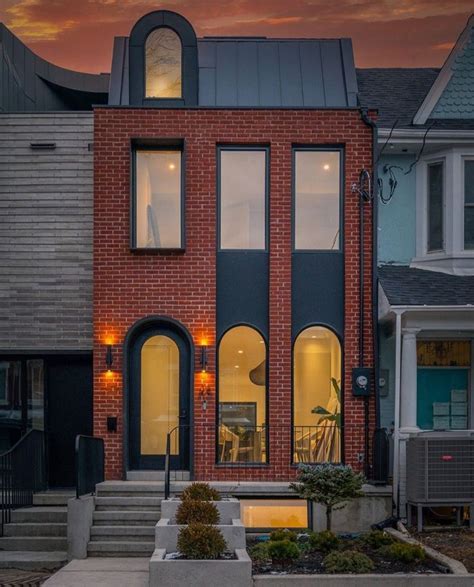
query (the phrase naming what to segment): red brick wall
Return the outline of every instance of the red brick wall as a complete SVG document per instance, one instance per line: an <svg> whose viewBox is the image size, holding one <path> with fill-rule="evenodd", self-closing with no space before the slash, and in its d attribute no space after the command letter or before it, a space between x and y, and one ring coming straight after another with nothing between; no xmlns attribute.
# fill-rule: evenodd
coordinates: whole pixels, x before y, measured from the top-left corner
<svg viewBox="0 0 474 587"><path fill-rule="evenodd" d="M95 112L94 239L94 433L106 438L106 478L118 479L123 477L122 447L123 417L121 364L121 346L128 329L138 320L150 314L168 315L182 322L189 330L197 346L203 338L215 349L216 297L216 143L270 144L270 288L269 391L270 463L266 467L215 467L215 354L210 352L208 382L210 391L205 412L200 401L201 373L195 373L195 476L199 479L287 480L294 475L291 460L291 161L292 144L345 144L345 201L344 206L345 262L344 405L346 426L345 439L346 462L358 467L355 454L363 451L363 402L351 396L351 368L358 366L359 298L358 280L359 264L358 253L359 231L358 195L351 191L351 185L358 180L360 169L371 167L372 131L362 120L358 111L262 110L178 110L97 108ZM185 138L186 145L186 252L182 254L134 254L130 252L130 139L145 138ZM365 287L366 299L365 359L367 366L372 366L371 249L371 205L366 205L365 245L366 255ZM107 342L116 345L114 370L110 375L105 372L105 346ZM106 416L118 416L118 433L107 433Z"/></svg>

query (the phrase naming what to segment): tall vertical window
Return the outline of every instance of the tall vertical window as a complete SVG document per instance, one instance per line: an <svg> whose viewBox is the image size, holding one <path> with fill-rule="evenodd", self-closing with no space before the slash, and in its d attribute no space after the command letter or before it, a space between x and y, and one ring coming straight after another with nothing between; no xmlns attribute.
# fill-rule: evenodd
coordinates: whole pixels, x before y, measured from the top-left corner
<svg viewBox="0 0 474 587"><path fill-rule="evenodd" d="M294 155L294 248L302 250L338 250L340 246L340 152L303 149L296 149Z"/></svg>
<svg viewBox="0 0 474 587"><path fill-rule="evenodd" d="M258 463L266 462L266 399L267 393L266 370L266 345L261 335L253 328L246 326L237 326L228 331L223 337L219 346L218 369L218 389L219 393L218 416L218 462L239 463L243 462Z"/></svg>
<svg viewBox="0 0 474 587"><path fill-rule="evenodd" d="M427 245L428 251L436 251L443 250L444 246L444 230L443 213L444 191L444 164L441 162L428 165L428 241Z"/></svg>
<svg viewBox="0 0 474 587"><path fill-rule="evenodd" d="M177 150L136 150L135 155L135 189L134 202L135 220L133 244L135 248L166 249L179 249L183 247L182 212L182 176L181 172L182 152Z"/></svg>
<svg viewBox="0 0 474 587"><path fill-rule="evenodd" d="M294 344L293 369L294 460L296 463L341 462L341 350L339 340L333 332L324 327L312 326L300 333Z"/></svg>
<svg viewBox="0 0 474 587"><path fill-rule="evenodd" d="M240 149L220 148L219 153L219 176L220 182L219 189L220 207L220 249L261 250L266 249L266 235L267 149Z"/></svg>
<svg viewBox="0 0 474 587"><path fill-rule="evenodd" d="M161 27L154 30L148 35L145 46L145 71L146 85L145 98L168 98L170 99L182 97L182 46L180 38L176 32L169 28L165 27Z"/></svg>
<svg viewBox="0 0 474 587"><path fill-rule="evenodd" d="M465 160L464 163L464 248L470 250L474 249L474 160Z"/></svg>

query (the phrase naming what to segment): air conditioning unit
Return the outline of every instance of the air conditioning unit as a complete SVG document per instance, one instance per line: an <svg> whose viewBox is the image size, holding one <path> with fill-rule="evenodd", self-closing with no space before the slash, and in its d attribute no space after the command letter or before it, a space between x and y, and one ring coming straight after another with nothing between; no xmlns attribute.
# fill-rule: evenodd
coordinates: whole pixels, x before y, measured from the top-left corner
<svg viewBox="0 0 474 587"><path fill-rule="evenodd" d="M407 494L407 501L414 504L431 503L440 504L444 503L452 505L474 502L474 433L468 432L427 432L412 437L407 441L406 464Z"/></svg>

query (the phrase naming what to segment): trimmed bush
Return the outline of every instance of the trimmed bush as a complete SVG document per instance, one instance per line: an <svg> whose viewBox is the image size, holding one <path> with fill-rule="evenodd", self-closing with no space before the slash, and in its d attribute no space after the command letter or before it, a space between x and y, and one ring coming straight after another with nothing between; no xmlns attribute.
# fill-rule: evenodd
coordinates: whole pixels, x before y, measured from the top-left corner
<svg viewBox="0 0 474 587"><path fill-rule="evenodd" d="M177 545L179 552L188 559L197 560L211 560L219 558L226 549L226 542L220 530L216 527L198 523L193 523L188 526L180 530ZM192 583L192 576L189 581Z"/></svg>
<svg viewBox="0 0 474 587"><path fill-rule="evenodd" d="M340 547L341 541L333 532L326 530L325 531L312 533L309 538L309 543L313 549L322 552L327 553Z"/></svg>
<svg viewBox="0 0 474 587"><path fill-rule="evenodd" d="M198 523L210 525L216 524L220 521L220 516L217 507L212 503L208 501L200 501L188 499L181 502L176 513L176 523L179 525L184 525L194 523Z"/></svg>
<svg viewBox="0 0 474 587"><path fill-rule="evenodd" d="M362 553L351 550L345 551L335 551L329 554L324 558L323 563L326 572L331 574L342 573L362 574L371 572L374 568L374 563L369 557Z"/></svg>
<svg viewBox="0 0 474 587"><path fill-rule="evenodd" d="M268 554L274 564L281 565L287 565L298 559L300 555L299 549L296 543L289 540L282 540L278 541L270 541L268 545Z"/></svg>
<svg viewBox="0 0 474 587"><path fill-rule="evenodd" d="M288 540L292 542L297 542L297 534L289 529L279 529L271 532L270 537L270 541L277 541Z"/></svg>
<svg viewBox="0 0 474 587"><path fill-rule="evenodd" d="M270 560L269 549L269 542L261 543L257 544L251 548L250 553L249 553L252 560L258 562L264 562Z"/></svg>
<svg viewBox="0 0 474 587"><path fill-rule="evenodd" d="M221 497L218 491L212 488L209 484L206 483L194 482L183 491L181 498L184 502L186 500L205 501L220 501Z"/></svg>
<svg viewBox="0 0 474 587"><path fill-rule="evenodd" d="M380 530L373 530L363 534L360 538L360 542L365 545L373 549L378 549L382 547L390 545L394 543L394 538L389 534Z"/></svg>
<svg viewBox="0 0 474 587"><path fill-rule="evenodd" d="M399 542L396 542L388 546L383 547L380 551L381 554L388 557L388 558L406 563L410 563L422 561L425 559L425 552L422 547L418 545Z"/></svg>

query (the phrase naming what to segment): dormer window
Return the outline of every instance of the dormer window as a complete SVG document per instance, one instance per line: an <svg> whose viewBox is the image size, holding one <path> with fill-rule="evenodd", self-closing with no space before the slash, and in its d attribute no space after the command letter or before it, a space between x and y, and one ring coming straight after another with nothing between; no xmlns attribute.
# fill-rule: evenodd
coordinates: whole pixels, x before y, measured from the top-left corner
<svg viewBox="0 0 474 587"><path fill-rule="evenodd" d="M182 44L180 38L176 32L169 28L165 27L161 27L152 31L148 36L146 40L145 47L146 88L145 97L155 99L178 99L182 97Z"/></svg>

